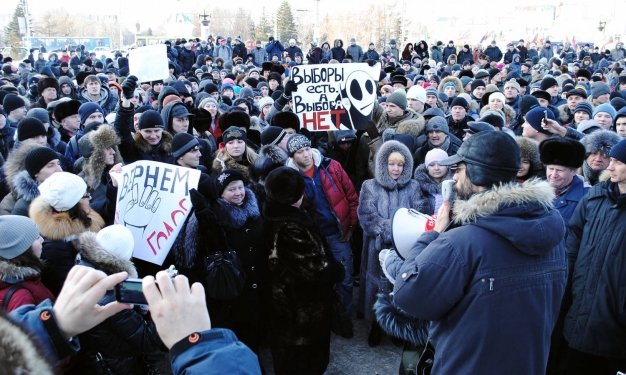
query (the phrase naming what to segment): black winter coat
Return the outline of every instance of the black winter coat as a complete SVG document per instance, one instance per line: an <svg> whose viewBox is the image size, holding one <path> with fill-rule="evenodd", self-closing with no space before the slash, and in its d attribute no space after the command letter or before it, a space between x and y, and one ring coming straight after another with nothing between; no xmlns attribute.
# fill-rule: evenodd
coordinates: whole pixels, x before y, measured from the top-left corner
<svg viewBox="0 0 626 375"><path fill-rule="evenodd" d="M341 281L344 276L344 267L333 256L322 232L307 213L301 209L267 200L263 208L264 220L264 242L269 249L270 305L269 326L275 370L276 374L303 374L303 368L307 370L306 374L323 374L329 362L332 288L334 283Z"/></svg>
<svg viewBox="0 0 626 375"><path fill-rule="evenodd" d="M120 105L118 108L117 115L114 124L116 130L121 139L121 143L119 149L123 159L127 165L139 160L149 160L172 164L174 163L174 158L171 151L172 136L167 132L163 131L161 142L156 146L152 146L143 138L139 132L133 137L131 131L133 125L132 118L134 113L133 108L125 108Z"/></svg>
<svg viewBox="0 0 626 375"><path fill-rule="evenodd" d="M564 308L570 307L565 319L564 334L565 338L572 349L597 356L626 359L626 274L623 269L626 262L626 232L623 228L623 224L626 220L626 196L620 194L615 182L606 181L593 186L578 204L573 215L570 219L566 245L569 264L569 275Z"/></svg>

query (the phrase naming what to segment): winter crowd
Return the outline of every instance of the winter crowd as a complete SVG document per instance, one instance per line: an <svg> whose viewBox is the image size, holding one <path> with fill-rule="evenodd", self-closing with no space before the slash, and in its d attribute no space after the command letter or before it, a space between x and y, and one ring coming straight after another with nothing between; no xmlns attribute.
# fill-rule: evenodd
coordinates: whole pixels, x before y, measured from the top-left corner
<svg viewBox="0 0 626 375"><path fill-rule="evenodd" d="M309 45L306 55L292 38L286 47L272 37L248 51L241 39L217 38L166 41L170 75L162 80L142 82L129 73L127 56L102 61L82 46L45 59L35 50L23 61L1 56L0 103L0 347L2 367L13 373L156 374L158 362L168 351L174 373L265 374L257 358L262 347L270 347L275 374L324 374L329 363L331 331L345 339L353 338L352 310L370 326L368 345L375 348L385 334L403 348L399 374L412 374L416 367L435 374L615 374L626 369L626 232L619 226L626 218L626 75L623 44L610 51L564 45L556 49L547 41L540 49L521 40L502 52L494 41L488 48L409 42L401 52L393 39L379 54L372 42L364 52L353 37L345 50L342 40ZM200 183L189 192L192 208L162 267L133 257L134 241L129 228L114 224L121 167L143 159L201 171ZM362 130L307 131L291 108L298 85L288 78L292 67L302 64L348 64L358 62L380 67L372 118ZM394 213L404 207L436 218L433 230L422 233L404 258L394 249ZM142 278L147 307L117 302L110 289L127 278ZM222 261L238 274L228 279L214 270ZM445 180L454 180L455 200L442 193ZM173 264L181 275L173 277L162 270ZM137 197L137 204L146 205L148 197Z"/></svg>

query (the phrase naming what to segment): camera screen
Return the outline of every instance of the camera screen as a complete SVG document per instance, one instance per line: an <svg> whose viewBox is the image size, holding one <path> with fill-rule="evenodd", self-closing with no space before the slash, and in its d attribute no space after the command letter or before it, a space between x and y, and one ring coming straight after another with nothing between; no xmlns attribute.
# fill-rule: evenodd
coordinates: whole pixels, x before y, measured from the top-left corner
<svg viewBox="0 0 626 375"><path fill-rule="evenodd" d="M142 304L147 305L147 302L143 293L141 280L138 281L140 282L127 280L118 285L118 301L121 302L136 304Z"/></svg>

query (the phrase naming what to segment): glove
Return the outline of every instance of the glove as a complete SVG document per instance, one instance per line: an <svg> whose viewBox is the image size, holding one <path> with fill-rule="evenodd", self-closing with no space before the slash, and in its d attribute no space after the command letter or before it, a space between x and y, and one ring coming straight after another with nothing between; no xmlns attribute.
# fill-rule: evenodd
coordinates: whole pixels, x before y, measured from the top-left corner
<svg viewBox="0 0 626 375"><path fill-rule="evenodd" d="M204 196L196 189L190 189L189 194L190 192L190 198L192 205L196 210L197 211L202 211L207 206L207 202Z"/></svg>
<svg viewBox="0 0 626 375"><path fill-rule="evenodd" d="M133 98L135 89L136 89L137 83L138 80L136 76L130 75L132 76L127 77L125 81L123 82L122 86L122 90L124 97L124 98L129 99Z"/></svg>
<svg viewBox="0 0 626 375"><path fill-rule="evenodd" d="M298 90L298 86L292 79L285 84L284 96L291 97L293 92Z"/></svg>
<svg viewBox="0 0 626 375"><path fill-rule="evenodd" d="M377 138L380 137L380 133L379 133L375 123L374 122L370 120L367 124L365 129L368 135L372 140Z"/></svg>
<svg viewBox="0 0 626 375"><path fill-rule="evenodd" d="M372 67L378 62L376 61L371 59L367 59L366 62L370 67Z"/></svg>

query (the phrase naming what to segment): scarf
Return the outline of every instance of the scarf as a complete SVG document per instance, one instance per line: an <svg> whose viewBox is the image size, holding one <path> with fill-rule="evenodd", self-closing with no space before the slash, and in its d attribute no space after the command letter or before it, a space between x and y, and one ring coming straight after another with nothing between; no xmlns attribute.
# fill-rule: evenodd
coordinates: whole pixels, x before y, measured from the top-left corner
<svg viewBox="0 0 626 375"><path fill-rule="evenodd" d="M431 142L429 138L428 142L429 150L436 149L434 148L439 148L447 152L449 152L448 151L450 144L450 137L448 136L446 136L446 141L445 139L444 143L439 146L434 146Z"/></svg>

